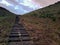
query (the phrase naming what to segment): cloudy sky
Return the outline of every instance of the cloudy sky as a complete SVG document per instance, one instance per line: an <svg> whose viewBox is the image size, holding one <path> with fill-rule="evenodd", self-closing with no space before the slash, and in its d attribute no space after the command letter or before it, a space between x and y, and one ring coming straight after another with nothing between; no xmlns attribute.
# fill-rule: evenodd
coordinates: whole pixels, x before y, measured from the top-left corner
<svg viewBox="0 0 60 45"><path fill-rule="evenodd" d="M58 1L60 1L60 0L0 0L0 7L4 7L5 8L11 12L16 14L19 15L24 15L22 14L28 13L34 10L36 10L40 8L42 8L49 5L53 4Z"/></svg>
<svg viewBox="0 0 60 45"><path fill-rule="evenodd" d="M58 1L60 1L60 0L34 0L34 1L37 5L41 5L43 7L56 3Z"/></svg>

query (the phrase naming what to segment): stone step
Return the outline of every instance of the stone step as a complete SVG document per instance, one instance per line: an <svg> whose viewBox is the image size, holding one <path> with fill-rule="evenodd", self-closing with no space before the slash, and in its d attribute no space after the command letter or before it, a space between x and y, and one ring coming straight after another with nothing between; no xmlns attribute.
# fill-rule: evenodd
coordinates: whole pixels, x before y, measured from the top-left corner
<svg viewBox="0 0 60 45"><path fill-rule="evenodd" d="M20 38L9 38L9 40L20 40Z"/></svg>
<svg viewBox="0 0 60 45"><path fill-rule="evenodd" d="M27 34L21 34L21 37L29 37L29 35Z"/></svg>
<svg viewBox="0 0 60 45"><path fill-rule="evenodd" d="M17 33L21 31L19 30L11 30L11 33L16 32L17 32Z"/></svg>
<svg viewBox="0 0 60 45"><path fill-rule="evenodd" d="M25 29L25 28L18 26L14 26L13 29Z"/></svg>
<svg viewBox="0 0 60 45"><path fill-rule="evenodd" d="M12 32L9 34L19 34L16 32Z"/></svg>
<svg viewBox="0 0 60 45"><path fill-rule="evenodd" d="M27 32L23 31L20 30L20 33L23 34L27 34Z"/></svg>
<svg viewBox="0 0 60 45"><path fill-rule="evenodd" d="M23 45L33 45L31 41L23 41Z"/></svg>
<svg viewBox="0 0 60 45"><path fill-rule="evenodd" d="M13 30L25 30L25 28L16 28L18 27L11 29Z"/></svg>
<svg viewBox="0 0 60 45"><path fill-rule="evenodd" d="M21 37L22 41L30 41L32 40L28 37Z"/></svg>
<svg viewBox="0 0 60 45"><path fill-rule="evenodd" d="M22 45L22 43L20 42L9 42L9 44L7 45Z"/></svg>
<svg viewBox="0 0 60 45"><path fill-rule="evenodd" d="M22 41L32 41L29 39L22 39Z"/></svg>
<svg viewBox="0 0 60 45"><path fill-rule="evenodd" d="M18 35L10 35L9 38L18 38L20 36Z"/></svg>
<svg viewBox="0 0 60 45"><path fill-rule="evenodd" d="M8 40L8 42L21 42L21 40Z"/></svg>
<svg viewBox="0 0 60 45"><path fill-rule="evenodd" d="M12 34L9 35L15 36L19 34L17 33L14 33Z"/></svg>
<svg viewBox="0 0 60 45"><path fill-rule="evenodd" d="M14 24L14 26L18 26L18 25L22 27L24 26L21 24L16 24L18 23Z"/></svg>
<svg viewBox="0 0 60 45"><path fill-rule="evenodd" d="M16 30L15 32L11 32L10 34L18 34L18 32Z"/></svg>

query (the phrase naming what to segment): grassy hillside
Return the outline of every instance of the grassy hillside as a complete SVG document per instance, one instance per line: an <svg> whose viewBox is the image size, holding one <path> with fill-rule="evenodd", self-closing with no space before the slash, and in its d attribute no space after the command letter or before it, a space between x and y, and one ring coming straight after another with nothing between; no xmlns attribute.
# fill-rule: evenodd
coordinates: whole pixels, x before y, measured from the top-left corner
<svg viewBox="0 0 60 45"><path fill-rule="evenodd" d="M40 9L37 10L30 13L26 14L22 16L21 15L21 20L20 20L23 25L24 25L27 30L27 32L30 34L31 38L32 42L33 40L34 45L60 45L60 2L58 2L54 4L44 8Z"/></svg>
<svg viewBox="0 0 60 45"><path fill-rule="evenodd" d="M13 25L15 21L15 15L11 13L5 9L0 7L0 45L7 45L7 43L8 37L7 37L11 29L11 28Z"/></svg>

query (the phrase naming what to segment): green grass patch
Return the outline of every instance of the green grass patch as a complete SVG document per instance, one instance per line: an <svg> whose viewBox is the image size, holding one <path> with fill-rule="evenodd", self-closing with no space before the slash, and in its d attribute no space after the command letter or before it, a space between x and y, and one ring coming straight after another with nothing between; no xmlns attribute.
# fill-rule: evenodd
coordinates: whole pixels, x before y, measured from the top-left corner
<svg viewBox="0 0 60 45"><path fill-rule="evenodd" d="M2 8L0 8L0 13L1 11L0 16L0 45L6 45L8 42L7 43L8 37L6 36L10 34L8 33L12 30L11 29L15 22L15 19L16 15Z"/></svg>

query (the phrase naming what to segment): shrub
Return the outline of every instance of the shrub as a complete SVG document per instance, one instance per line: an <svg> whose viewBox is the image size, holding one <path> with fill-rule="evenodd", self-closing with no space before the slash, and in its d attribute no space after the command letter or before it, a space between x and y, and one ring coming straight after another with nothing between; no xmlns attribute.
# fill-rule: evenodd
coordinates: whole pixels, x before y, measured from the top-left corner
<svg viewBox="0 0 60 45"><path fill-rule="evenodd" d="M38 15L35 13L34 12L31 16L37 17Z"/></svg>

